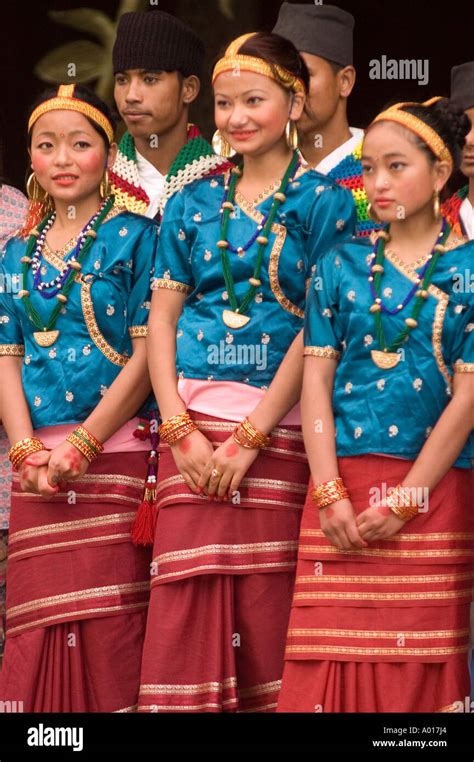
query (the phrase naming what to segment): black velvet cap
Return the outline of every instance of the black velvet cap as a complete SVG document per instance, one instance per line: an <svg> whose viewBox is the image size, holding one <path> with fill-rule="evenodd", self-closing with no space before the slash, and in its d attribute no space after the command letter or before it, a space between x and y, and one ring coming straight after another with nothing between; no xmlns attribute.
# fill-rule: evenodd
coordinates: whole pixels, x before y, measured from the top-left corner
<svg viewBox="0 0 474 762"><path fill-rule="evenodd" d="M132 12L123 14L118 23L116 39L113 50L113 73L134 69L170 71L178 71L185 76L195 75L199 77L201 73L205 50L203 42L193 30L177 18L162 11L155 10L146 12Z"/></svg>
<svg viewBox="0 0 474 762"><path fill-rule="evenodd" d="M455 66L451 70L451 95L450 100L463 111L474 107L474 61Z"/></svg>
<svg viewBox="0 0 474 762"><path fill-rule="evenodd" d="M280 8L278 19L273 32L290 40L300 52L316 55L341 66L353 65L353 32L355 20L351 14L335 6L323 4L291 4L285 1Z"/></svg>

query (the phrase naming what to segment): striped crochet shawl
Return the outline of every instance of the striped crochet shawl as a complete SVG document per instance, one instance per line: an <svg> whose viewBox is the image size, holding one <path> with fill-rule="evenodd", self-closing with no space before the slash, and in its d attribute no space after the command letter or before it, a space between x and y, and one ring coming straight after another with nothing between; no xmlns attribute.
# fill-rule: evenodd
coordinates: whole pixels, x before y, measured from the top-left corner
<svg viewBox="0 0 474 762"><path fill-rule="evenodd" d="M356 148L339 162L327 175L338 184L352 192L357 214L356 235L360 237L369 236L372 231L381 227L369 218L367 211L368 200L363 183L361 159L362 151L362 140Z"/></svg>
<svg viewBox="0 0 474 762"><path fill-rule="evenodd" d="M468 184L455 193L442 204L442 211L443 215L453 230L454 233L461 237L464 235L460 218L460 208L463 202L468 195L469 188Z"/></svg>
<svg viewBox="0 0 474 762"><path fill-rule="evenodd" d="M173 194L187 184L203 177L222 173L233 166L229 161L215 154L210 145L202 136L198 128L192 124L188 124L188 130L187 141L176 157L167 175L163 195L160 202L159 217L162 215L167 201ZM122 138L118 150L117 157L110 175L110 180L115 198L116 205L123 206L128 210L140 214L145 214L151 201L145 190L141 187L137 164L135 143L130 133L126 132Z"/></svg>

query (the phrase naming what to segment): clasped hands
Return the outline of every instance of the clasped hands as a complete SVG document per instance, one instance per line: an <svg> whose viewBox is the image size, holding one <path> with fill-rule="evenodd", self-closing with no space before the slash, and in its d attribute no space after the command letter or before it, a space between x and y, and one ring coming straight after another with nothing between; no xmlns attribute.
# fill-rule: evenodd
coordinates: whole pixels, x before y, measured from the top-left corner
<svg viewBox="0 0 474 762"><path fill-rule="evenodd" d="M78 479L86 472L89 466L89 461L71 444L65 441L51 450L42 450L26 457L20 466L19 473L20 484L22 491L35 493L47 498L56 494L67 483Z"/></svg>
<svg viewBox="0 0 474 762"><path fill-rule="evenodd" d="M369 507L356 516L350 500L346 498L338 501L319 511L321 528L324 534L335 547L342 550L359 550L366 547L371 542L385 539L394 535L407 523L395 515L383 500Z"/></svg>
<svg viewBox="0 0 474 762"><path fill-rule="evenodd" d="M189 434L171 447L176 465L189 488L197 494L207 496L208 500L231 501L241 482L248 470L259 454L259 449L255 448L251 449L239 445L231 436L215 449L212 444L202 432L196 430Z"/></svg>

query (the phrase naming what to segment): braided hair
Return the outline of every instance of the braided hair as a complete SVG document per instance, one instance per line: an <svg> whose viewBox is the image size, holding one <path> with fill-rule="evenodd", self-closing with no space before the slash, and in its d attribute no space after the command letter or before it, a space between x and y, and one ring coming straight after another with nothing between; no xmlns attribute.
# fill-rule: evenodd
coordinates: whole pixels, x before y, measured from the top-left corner
<svg viewBox="0 0 474 762"><path fill-rule="evenodd" d="M417 117L434 130L441 138L451 153L453 160L453 171L459 170L466 136L471 128L470 121L466 114L445 97L428 106L421 105L405 106L400 109ZM412 132L411 137L421 149L425 151L430 161L434 164L437 159L430 147L420 138Z"/></svg>

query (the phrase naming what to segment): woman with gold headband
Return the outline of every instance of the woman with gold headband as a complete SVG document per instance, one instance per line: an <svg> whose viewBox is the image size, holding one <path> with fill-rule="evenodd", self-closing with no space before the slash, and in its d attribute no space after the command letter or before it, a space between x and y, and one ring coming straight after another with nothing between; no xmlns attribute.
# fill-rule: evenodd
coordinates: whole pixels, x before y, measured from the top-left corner
<svg viewBox="0 0 474 762"><path fill-rule="evenodd" d="M365 135L362 158L365 187L372 209L385 228L369 242L353 241L332 249L319 261L310 290L305 327L305 362L302 399L303 433L313 479L302 517L297 574L286 649L286 662L278 710L295 712L413 712L462 711L470 689L468 665L469 607L472 592L474 523L471 474L474 352L474 304L466 274L472 265L474 243L457 238L441 215L439 199L453 170L458 167L469 121L444 100L434 99L424 104L396 104L377 116Z"/></svg>
<svg viewBox="0 0 474 762"><path fill-rule="evenodd" d="M243 165L224 176L203 179L187 186L168 202L161 228L150 319L149 366L162 417L158 513L154 533L141 539L154 540L151 601L142 669L139 711L275 711L283 665L283 652L291 599L300 513L309 475L303 450L298 408L302 369L302 331L307 283L319 254L338 240L344 240L354 231L355 213L350 194L325 177L300 165L295 142L295 123L303 111L308 73L293 44L274 34L248 34L232 43L214 69L215 116L218 130L213 143L225 154L235 150L243 156Z"/></svg>
<svg viewBox="0 0 474 762"><path fill-rule="evenodd" d="M151 296L150 281L157 238L154 222L116 207L107 187L107 169L115 159L114 126L108 107L88 89L68 84L45 94L31 112L28 125L29 147L32 169L27 188L32 198L30 220L22 234L10 240L0 270L0 410L12 446L9 454L14 470L7 586L7 639L0 681L0 700L21 701L25 712L128 711L136 704L149 583L149 553L131 543L130 530L140 499L147 462L146 445L133 437L137 413L150 393L144 340Z"/></svg>

